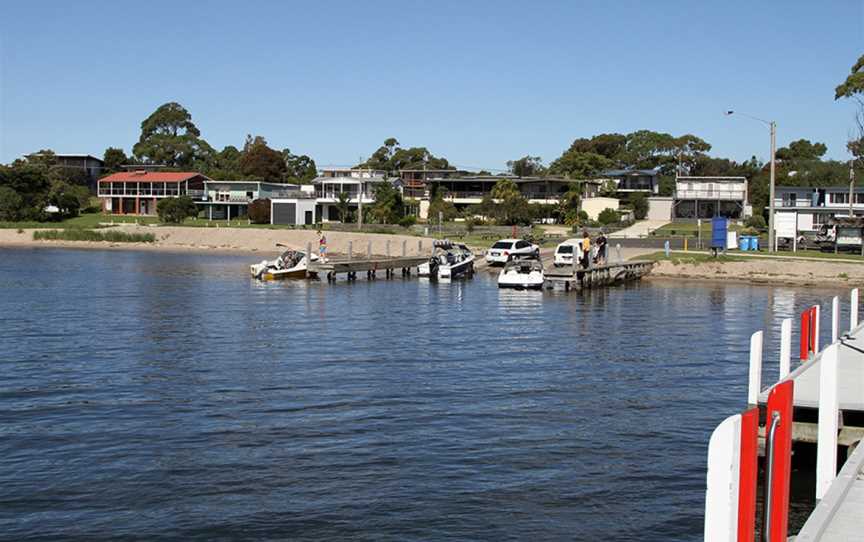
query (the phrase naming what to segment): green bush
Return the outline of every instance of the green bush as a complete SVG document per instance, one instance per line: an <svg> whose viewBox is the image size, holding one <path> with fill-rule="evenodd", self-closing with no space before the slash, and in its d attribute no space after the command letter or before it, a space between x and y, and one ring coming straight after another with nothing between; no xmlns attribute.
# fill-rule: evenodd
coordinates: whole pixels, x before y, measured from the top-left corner
<svg viewBox="0 0 864 542"><path fill-rule="evenodd" d="M249 203L248 208L248 216L251 223L258 224L269 224L271 221L271 203L270 199L265 198L263 199L257 199Z"/></svg>
<svg viewBox="0 0 864 542"><path fill-rule="evenodd" d="M405 228L409 228L416 224L417 220L416 216L412 215L407 215L398 220L398 224Z"/></svg>
<svg viewBox="0 0 864 542"><path fill-rule="evenodd" d="M630 202L633 208L635 218L638 220L642 220L646 218L649 208L649 203L645 193L636 192L631 195Z"/></svg>
<svg viewBox="0 0 864 542"><path fill-rule="evenodd" d="M193 200L187 196L183 196L176 198L168 198L160 200L157 205L157 211L160 221L167 223L182 223L186 218L190 217L197 216L197 209Z"/></svg>
<svg viewBox="0 0 864 542"><path fill-rule="evenodd" d="M4 186L0 186L0 221L18 221L21 217L21 209L24 204L24 200L14 189Z"/></svg>
<svg viewBox="0 0 864 542"><path fill-rule="evenodd" d="M762 215L754 215L745 219L744 225L749 228L760 230L765 230L767 227L766 221Z"/></svg>
<svg viewBox="0 0 864 542"><path fill-rule="evenodd" d="M150 243L155 242L155 236L151 233L132 233L116 230L103 231L97 230L76 229L54 230L38 230L34 232L33 237L36 240L88 241L125 242L146 242Z"/></svg>
<svg viewBox="0 0 864 542"><path fill-rule="evenodd" d="M620 218L618 212L610 208L605 208L598 216L598 222L603 225L607 225L612 224L618 222Z"/></svg>

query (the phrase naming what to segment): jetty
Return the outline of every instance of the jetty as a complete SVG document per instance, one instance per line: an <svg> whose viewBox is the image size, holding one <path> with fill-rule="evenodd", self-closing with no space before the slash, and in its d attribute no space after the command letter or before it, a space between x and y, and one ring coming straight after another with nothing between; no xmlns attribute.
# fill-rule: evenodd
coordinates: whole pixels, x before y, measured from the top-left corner
<svg viewBox="0 0 864 542"><path fill-rule="evenodd" d="M355 256L353 242L349 241L347 254L339 257L321 259L310 262L306 273L326 277L328 282L335 281L339 274L344 274L348 280L356 280L358 273L366 273L367 279L375 279L380 271L387 278L395 277L396 269L400 270L402 276L410 276L412 268L428 261L429 255L423 255L423 241L418 239L417 255L408 256L407 241L401 242L401 256L391 256L391 244L389 239L386 243L385 255L373 255L371 241L367 243L365 254ZM307 246L307 253L311 253L311 242Z"/></svg>
<svg viewBox="0 0 864 542"><path fill-rule="evenodd" d="M625 282L637 280L648 274L656 262L641 260L623 261L584 268L573 266L555 268L555 267L544 269L544 289L583 290L614 285Z"/></svg>
<svg viewBox="0 0 864 542"><path fill-rule="evenodd" d="M830 343L820 351L819 343L820 305L809 307L801 314L796 356L798 367L792 370L792 319L783 320L781 330L778 381L762 390L763 332L759 330L751 335L747 410L726 418L713 432L709 444L705 515L705 541L753 540L755 531L759 456L763 457L763 514L759 521L763 540L771 542L861 540L864 526L864 446L860 445L864 436L864 325L858 322L859 297L857 288L850 293L849 331L841 334L840 299L835 297L831 300L830 322ZM790 489L795 478L814 474L816 506L796 537L788 539ZM816 445L815 459L806 454L792 467L793 445Z"/></svg>

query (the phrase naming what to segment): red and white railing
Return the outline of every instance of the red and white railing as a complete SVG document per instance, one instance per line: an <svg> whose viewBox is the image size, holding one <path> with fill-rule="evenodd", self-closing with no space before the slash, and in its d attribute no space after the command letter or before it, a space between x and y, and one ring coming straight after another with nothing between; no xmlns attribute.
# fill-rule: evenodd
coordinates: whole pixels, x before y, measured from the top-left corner
<svg viewBox="0 0 864 542"><path fill-rule="evenodd" d="M763 331L757 331L751 336L748 393L749 409L725 419L713 432L709 441L704 536L707 542L753 541L756 522L757 461L759 426L758 398L761 392L761 379L763 360ZM762 539L768 542L783 542L787 541L795 376L801 372L790 373L792 319L785 319L782 323L778 382L770 387L767 398L765 424L765 503L762 521ZM831 345L819 352L819 305L809 308L801 315L800 358L804 364L819 361L819 410L816 473L816 498L821 499L829 488L837 472L838 402L839 308L839 299L832 298L832 320ZM851 291L850 331L858 327L858 289Z"/></svg>

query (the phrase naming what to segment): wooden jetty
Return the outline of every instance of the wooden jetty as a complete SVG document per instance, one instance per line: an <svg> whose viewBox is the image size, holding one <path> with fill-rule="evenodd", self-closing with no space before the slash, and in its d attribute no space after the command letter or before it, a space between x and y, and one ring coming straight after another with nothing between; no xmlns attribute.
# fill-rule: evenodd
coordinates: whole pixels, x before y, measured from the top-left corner
<svg viewBox="0 0 864 542"><path fill-rule="evenodd" d="M544 289L581 290L602 287L630 281L637 280L649 273L656 262L651 261L636 260L634 261L625 261L584 268L574 266L555 268L547 268L544 272L545 278Z"/></svg>
<svg viewBox="0 0 864 542"><path fill-rule="evenodd" d="M367 278L372 279L377 277L378 272L382 272L386 278L394 277L397 269L401 271L402 276L410 276L412 267L416 267L429 260L429 256L423 254L423 241L418 239L417 255L409 256L407 249L407 241L402 241L401 256L391 256L391 248L389 239L386 243L386 254L382 256L372 254L370 241L367 245L365 257L354 257L353 242L349 241L348 253L345 257L330 258L311 262L307 270L308 274L323 275L330 282L335 281L338 274L345 274L349 280L355 280L358 273L366 273ZM311 253L311 242L307 247L307 253Z"/></svg>

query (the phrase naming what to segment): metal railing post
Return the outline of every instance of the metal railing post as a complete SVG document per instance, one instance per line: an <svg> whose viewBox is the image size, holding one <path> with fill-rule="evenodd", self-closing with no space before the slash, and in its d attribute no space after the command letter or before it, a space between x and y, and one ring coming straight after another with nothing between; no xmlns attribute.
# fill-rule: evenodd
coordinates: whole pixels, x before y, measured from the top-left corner
<svg viewBox="0 0 864 542"><path fill-rule="evenodd" d="M771 519L771 505L773 498L773 476L775 456L774 453L774 447L776 431L780 425L781 421L781 416L779 412L774 411L770 423L770 427L767 433L765 452L767 457L767 462L765 472L765 504L764 508L762 536L765 542L770 542L771 538L770 533Z"/></svg>

